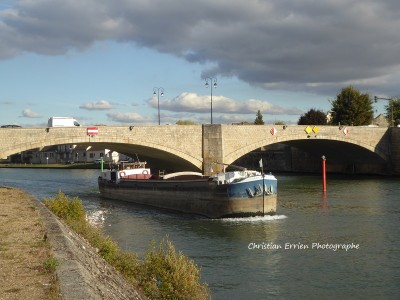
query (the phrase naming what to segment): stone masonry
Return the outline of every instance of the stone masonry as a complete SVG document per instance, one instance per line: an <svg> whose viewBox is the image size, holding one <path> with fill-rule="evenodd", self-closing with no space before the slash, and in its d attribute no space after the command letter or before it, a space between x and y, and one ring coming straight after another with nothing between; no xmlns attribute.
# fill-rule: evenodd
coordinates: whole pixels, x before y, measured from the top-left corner
<svg viewBox="0 0 400 300"><path fill-rule="evenodd" d="M10 155L32 149L39 149L47 146L61 144L76 144L89 145L98 144L116 151L128 149L125 147L134 145L145 149L149 155L159 152L171 154L173 158L185 160L198 169L209 175L211 168L214 172L221 171L224 166L220 163L230 164L247 153L265 146L278 143L296 141L305 144L312 140L335 141L353 145L355 149L360 147L373 153L389 163L392 167L393 174L400 175L400 128L365 127L314 126L250 125L173 125L151 126L98 126L98 135L88 136L88 127L42 128L0 128L0 138L2 142L0 146L0 158L5 158Z"/></svg>

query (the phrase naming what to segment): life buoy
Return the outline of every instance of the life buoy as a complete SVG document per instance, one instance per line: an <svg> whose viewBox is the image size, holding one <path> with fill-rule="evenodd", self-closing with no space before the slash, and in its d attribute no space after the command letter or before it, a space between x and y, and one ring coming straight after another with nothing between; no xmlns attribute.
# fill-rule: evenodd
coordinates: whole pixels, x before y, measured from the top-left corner
<svg viewBox="0 0 400 300"><path fill-rule="evenodd" d="M126 173L125 172L121 172L119 173L120 177L125 177L126 175Z"/></svg>
<svg viewBox="0 0 400 300"><path fill-rule="evenodd" d="M149 174L147 170L143 170L142 174L146 175Z"/></svg>

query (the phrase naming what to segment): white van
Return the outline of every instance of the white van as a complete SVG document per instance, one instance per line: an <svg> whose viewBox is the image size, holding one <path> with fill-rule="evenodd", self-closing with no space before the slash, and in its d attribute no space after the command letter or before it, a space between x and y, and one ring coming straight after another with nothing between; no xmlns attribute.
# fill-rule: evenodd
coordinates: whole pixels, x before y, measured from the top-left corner
<svg viewBox="0 0 400 300"><path fill-rule="evenodd" d="M80 126L80 124L74 118L68 117L50 117L48 120L48 127L69 127Z"/></svg>

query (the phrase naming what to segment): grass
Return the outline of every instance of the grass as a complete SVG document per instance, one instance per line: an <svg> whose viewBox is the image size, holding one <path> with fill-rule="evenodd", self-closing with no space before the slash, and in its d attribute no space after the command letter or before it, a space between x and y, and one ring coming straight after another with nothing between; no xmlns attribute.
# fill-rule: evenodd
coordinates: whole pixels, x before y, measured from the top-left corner
<svg viewBox="0 0 400 300"><path fill-rule="evenodd" d="M91 245L99 250L99 254L109 263L113 266L133 285L142 289L149 299L211 299L207 285L200 282L200 269L193 261L182 253L176 250L172 243L166 239L162 240L157 246L155 242L151 243L149 250L143 259L140 261L136 253L121 250L117 243L109 237L104 235L99 229L91 225L86 219L86 213L81 200L77 197L70 198L60 191L55 197L44 199L44 204L59 217L73 230L84 237Z"/></svg>
<svg viewBox="0 0 400 300"><path fill-rule="evenodd" d="M53 273L56 271L56 267L60 264L59 263L56 258L55 258L52 256L51 255L43 264L44 271L45 269L47 273Z"/></svg>

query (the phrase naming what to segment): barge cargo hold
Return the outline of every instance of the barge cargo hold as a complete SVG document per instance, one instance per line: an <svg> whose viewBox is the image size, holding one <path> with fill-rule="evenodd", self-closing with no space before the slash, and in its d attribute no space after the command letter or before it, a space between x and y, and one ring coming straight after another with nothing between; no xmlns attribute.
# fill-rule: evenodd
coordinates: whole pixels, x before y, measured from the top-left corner
<svg viewBox="0 0 400 300"><path fill-rule="evenodd" d="M272 215L276 214L277 198L277 179L271 174L262 174L256 171L244 170L219 173L214 176L204 176L200 173L192 172L180 172L159 176L152 175L149 168L145 167L145 162L126 164L122 167L111 170L104 170L98 180L98 185L102 197L136 203L176 211L200 215L210 218L239 217L266 215Z"/></svg>

